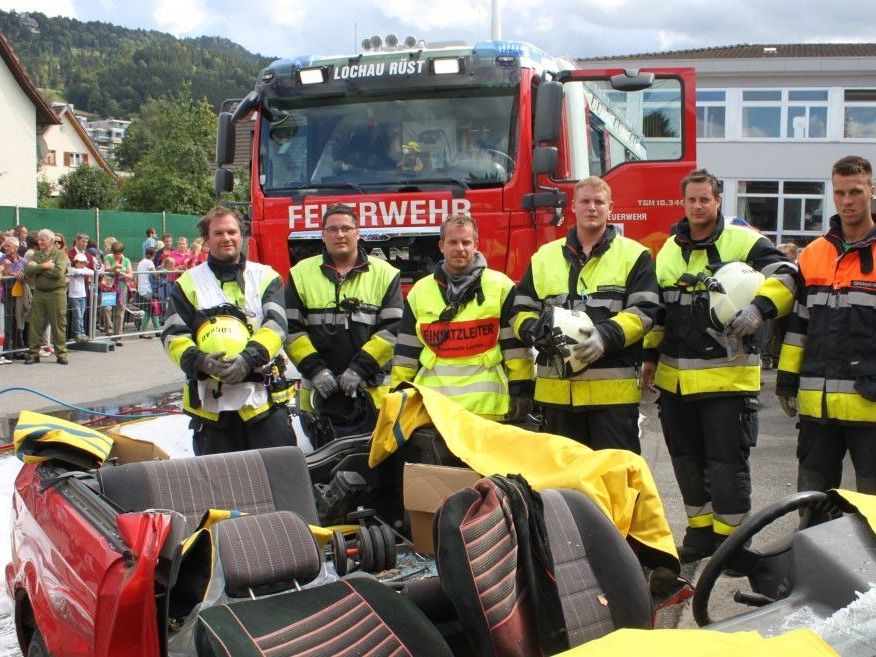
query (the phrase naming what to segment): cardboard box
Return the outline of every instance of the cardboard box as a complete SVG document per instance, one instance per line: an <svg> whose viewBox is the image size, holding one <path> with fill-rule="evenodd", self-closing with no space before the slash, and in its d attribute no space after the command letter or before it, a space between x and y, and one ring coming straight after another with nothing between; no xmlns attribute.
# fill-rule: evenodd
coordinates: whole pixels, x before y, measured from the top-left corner
<svg viewBox="0 0 876 657"><path fill-rule="evenodd" d="M170 458L167 452L158 445L152 442L131 437L125 433L125 425L117 425L106 430L107 435L113 438L114 443L108 458L117 458L119 464L131 463L156 459L165 460Z"/></svg>
<svg viewBox="0 0 876 657"><path fill-rule="evenodd" d="M434 547L432 539L432 528L433 516L445 498L451 494L470 486L483 477L479 474L466 468L421 464L405 463L404 470L403 490L404 506L408 512L412 537L416 551L427 554L434 554Z"/></svg>

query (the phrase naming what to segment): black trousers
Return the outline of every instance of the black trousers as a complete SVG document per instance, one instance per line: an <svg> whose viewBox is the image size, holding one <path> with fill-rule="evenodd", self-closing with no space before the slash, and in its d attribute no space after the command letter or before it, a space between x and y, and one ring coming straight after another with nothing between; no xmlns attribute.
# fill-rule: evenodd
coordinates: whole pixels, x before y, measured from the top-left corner
<svg viewBox="0 0 876 657"><path fill-rule="evenodd" d="M248 423L243 421L237 412L221 412L218 423L205 422L198 418L193 418L190 425L193 430L193 450L196 455L205 455L281 446L295 445L297 441L291 426L287 409L278 406L262 417Z"/></svg>
<svg viewBox="0 0 876 657"><path fill-rule="evenodd" d="M757 400L751 397L733 396L687 399L682 396L661 391L659 400L661 424L675 474L689 519L711 510L720 522L733 527L738 525L751 506L750 448L756 443L758 429Z"/></svg>
<svg viewBox="0 0 876 657"><path fill-rule="evenodd" d="M638 404L605 408L589 407L577 410L547 406L543 408L546 432L570 438L595 450L610 448L627 450L641 454L638 420L639 416Z"/></svg>
<svg viewBox="0 0 876 657"><path fill-rule="evenodd" d="M798 467L798 490L818 490L825 491L841 485L843 459L848 450L855 469L857 490L863 493L876 494L876 426L858 426L820 423L801 418L797 449Z"/></svg>

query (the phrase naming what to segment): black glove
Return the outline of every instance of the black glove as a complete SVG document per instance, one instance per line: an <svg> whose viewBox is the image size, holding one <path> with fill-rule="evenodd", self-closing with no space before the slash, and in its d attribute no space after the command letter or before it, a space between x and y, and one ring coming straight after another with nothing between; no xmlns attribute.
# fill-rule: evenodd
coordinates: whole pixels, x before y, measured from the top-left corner
<svg viewBox="0 0 876 657"><path fill-rule="evenodd" d="M508 413L505 418L505 422L515 423L519 423L526 419L532 409L533 403L531 396L511 396Z"/></svg>
<svg viewBox="0 0 876 657"><path fill-rule="evenodd" d="M217 374L220 380L228 384L237 384L243 382L252 369L243 355L238 355L231 360L223 362L223 368Z"/></svg>
<svg viewBox="0 0 876 657"><path fill-rule="evenodd" d="M564 357L569 355L568 347L562 344L562 333L558 327L553 327L553 307L547 306L538 318L524 325L521 332L524 344L534 347L541 355L549 357L554 356Z"/></svg>

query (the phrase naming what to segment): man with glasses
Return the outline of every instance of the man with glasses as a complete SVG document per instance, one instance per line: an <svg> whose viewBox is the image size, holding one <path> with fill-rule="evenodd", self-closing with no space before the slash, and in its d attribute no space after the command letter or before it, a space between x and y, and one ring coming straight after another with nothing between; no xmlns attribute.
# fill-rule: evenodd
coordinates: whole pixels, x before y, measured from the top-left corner
<svg viewBox="0 0 876 657"><path fill-rule="evenodd" d="M323 215L323 253L303 260L292 267L285 291L285 299L289 329L285 351L303 376L300 407L304 412L313 410L313 391L325 400L340 393L353 399L363 387L379 407L379 398L386 385L389 365L395 348L397 327L402 314L402 303L399 271L384 261L366 254L359 244L359 222L357 214L348 205L336 204L328 208Z"/></svg>
<svg viewBox="0 0 876 657"><path fill-rule="evenodd" d="M437 390L468 410L488 419L521 422L531 407L532 379L532 354L514 334L512 329L515 285L504 273L487 268L486 258L478 250L478 231L474 220L467 215L449 215L441 226L439 248L444 257L431 276L422 279L413 286L405 303L397 350L392 369L392 386L411 381Z"/></svg>

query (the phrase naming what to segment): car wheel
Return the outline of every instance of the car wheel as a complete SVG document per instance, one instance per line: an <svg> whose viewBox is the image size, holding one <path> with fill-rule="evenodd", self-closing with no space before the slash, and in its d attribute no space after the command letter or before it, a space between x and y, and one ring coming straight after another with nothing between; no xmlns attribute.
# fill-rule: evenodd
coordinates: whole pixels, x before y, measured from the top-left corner
<svg viewBox="0 0 876 657"><path fill-rule="evenodd" d="M31 638L27 654L27 657L50 657L49 653L46 648L42 636L38 630L35 630Z"/></svg>

